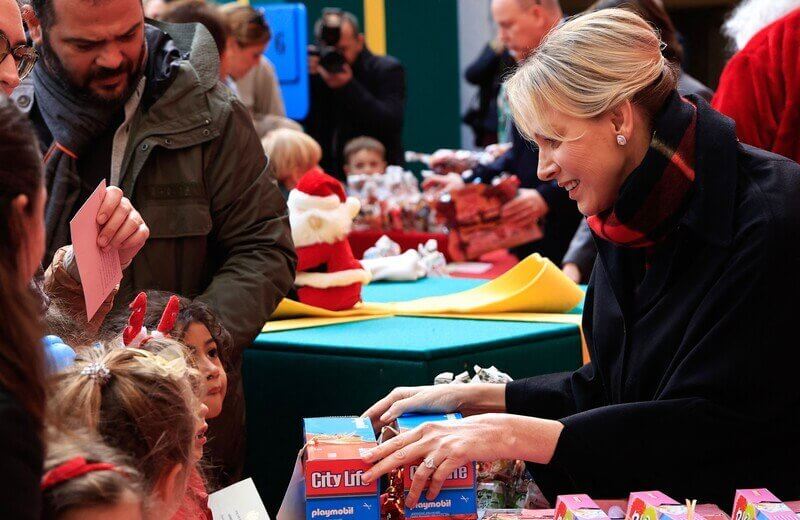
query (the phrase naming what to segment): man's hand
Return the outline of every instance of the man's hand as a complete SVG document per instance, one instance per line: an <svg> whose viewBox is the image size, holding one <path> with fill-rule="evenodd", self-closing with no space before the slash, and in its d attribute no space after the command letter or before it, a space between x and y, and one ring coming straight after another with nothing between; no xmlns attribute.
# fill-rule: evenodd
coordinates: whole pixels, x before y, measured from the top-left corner
<svg viewBox="0 0 800 520"><path fill-rule="evenodd" d="M319 56L314 54L308 54L308 70L310 75L315 75L319 73Z"/></svg>
<svg viewBox="0 0 800 520"><path fill-rule="evenodd" d="M503 219L515 224L523 226L534 222L548 213L549 208L545 200L537 190L521 188L517 196L502 207L501 216Z"/></svg>
<svg viewBox="0 0 800 520"><path fill-rule="evenodd" d="M122 269L127 268L134 257L144 245L149 235L149 229L138 212L133 207L131 203L123 194L122 190L114 185L107 188L97 216L97 222L100 227L100 232L98 238L98 246L105 250L112 248L119 250L120 264Z"/></svg>
<svg viewBox="0 0 800 520"><path fill-rule="evenodd" d="M319 75L328 86L330 88L335 90L343 87L349 83L353 78L353 73L349 64L344 64L342 72L331 73L319 65L318 70Z"/></svg>

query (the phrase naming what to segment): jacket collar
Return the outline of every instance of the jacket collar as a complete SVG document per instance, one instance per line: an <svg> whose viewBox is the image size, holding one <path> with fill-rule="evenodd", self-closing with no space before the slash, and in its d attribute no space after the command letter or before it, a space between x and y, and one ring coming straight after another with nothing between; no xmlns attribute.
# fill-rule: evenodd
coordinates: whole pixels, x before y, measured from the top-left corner
<svg viewBox="0 0 800 520"><path fill-rule="evenodd" d="M727 117L713 110L703 98L694 95L688 96L697 107L698 111L695 158L696 162L696 177L694 191L690 198L686 212L680 222L708 243L724 247L729 245L732 239L736 189L738 178L738 143L735 132L735 123Z"/></svg>

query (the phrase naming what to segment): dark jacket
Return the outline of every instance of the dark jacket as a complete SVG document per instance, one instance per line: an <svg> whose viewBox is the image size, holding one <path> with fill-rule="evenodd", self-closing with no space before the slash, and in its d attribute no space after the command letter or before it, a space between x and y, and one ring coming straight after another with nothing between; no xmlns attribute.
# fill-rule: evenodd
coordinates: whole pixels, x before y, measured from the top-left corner
<svg viewBox="0 0 800 520"><path fill-rule="evenodd" d="M508 51L504 49L502 53L498 54L491 45L487 44L479 56L465 69L465 79L470 83L478 87L477 100L477 106L473 104L464 115L463 120L467 125L471 127L475 135L475 145L481 147L496 143L498 138L498 114L497 99L503 79L508 71L516 65Z"/></svg>
<svg viewBox="0 0 800 520"><path fill-rule="evenodd" d="M565 426L550 465L531 468L548 496L579 491L598 497L625 497L630 491L658 489L677 499L694 498L730 508L737 488L765 487L787 499L800 496L800 452L794 448L800 435L800 389L796 383L800 356L794 325L800 310L800 204L800 166L788 159L737 143L733 122L695 96L698 109L695 187L676 232L659 249L639 286L632 275L642 262L641 252L597 240L599 253L587 294L582 322L592 361L574 373L556 374L515 381L506 388L507 412L560 420Z"/></svg>
<svg viewBox="0 0 800 520"><path fill-rule="evenodd" d="M309 114L303 124L307 132L321 144L323 152L321 167L341 180L345 180L343 150L348 141L358 136L370 136L380 141L386 148L386 157L388 164L400 165L404 163L403 155L402 134L406 96L405 73L402 64L392 56L375 56L365 47L352 66L353 80L340 89L330 89L318 75L312 75L310 81L311 89Z"/></svg>
<svg viewBox="0 0 800 520"><path fill-rule="evenodd" d="M217 446L226 446L225 454L217 458L232 466L243 463L244 408L239 369L244 348L250 344L293 283L296 258L290 234L285 201L273 179L266 173L267 161L248 111L218 79L219 55L208 31L196 24L156 24L168 31L184 58L159 68L149 63L148 71L162 69L178 72L163 83L167 88L154 97L148 87L130 124L128 141L121 163L120 186L150 228L150 238L126 271L114 306L126 307L138 291L151 289L168 291L208 303L231 333L236 347L230 353L229 391L223 409L224 418L211 420L212 456Z"/></svg>
<svg viewBox="0 0 800 520"><path fill-rule="evenodd" d="M2 458L2 477L0 477L0 518L20 520L39 520L41 515L41 492L40 488L44 459L44 449L38 433L30 417L18 402L4 388L0 387L0 445L3 449Z"/></svg>
<svg viewBox="0 0 800 520"><path fill-rule="evenodd" d="M537 251L559 266L581 219L576 203L569 198L568 193L554 182L543 182L537 177L538 157L538 149L531 143L525 140L514 125L512 133L512 148L496 160L488 165L478 165L473 174L485 183L489 183L497 176L503 173L515 174L520 180L522 188L532 188L537 190L548 204L549 210L544 219L544 237L537 241L514 248L511 252L521 259Z"/></svg>

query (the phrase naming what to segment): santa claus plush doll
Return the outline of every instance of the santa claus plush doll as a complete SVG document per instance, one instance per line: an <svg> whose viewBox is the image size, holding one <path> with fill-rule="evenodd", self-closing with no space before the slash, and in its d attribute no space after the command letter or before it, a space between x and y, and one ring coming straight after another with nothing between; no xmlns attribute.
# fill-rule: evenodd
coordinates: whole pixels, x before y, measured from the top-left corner
<svg viewBox="0 0 800 520"><path fill-rule="evenodd" d="M342 184L318 168L313 168L303 175L296 186L290 193L287 202L293 239L297 251L298 261L295 284L300 302L331 310L344 310L352 307L361 300L361 287L370 281L370 275L353 255L347 236L360 207L359 201L353 197L346 197Z"/></svg>

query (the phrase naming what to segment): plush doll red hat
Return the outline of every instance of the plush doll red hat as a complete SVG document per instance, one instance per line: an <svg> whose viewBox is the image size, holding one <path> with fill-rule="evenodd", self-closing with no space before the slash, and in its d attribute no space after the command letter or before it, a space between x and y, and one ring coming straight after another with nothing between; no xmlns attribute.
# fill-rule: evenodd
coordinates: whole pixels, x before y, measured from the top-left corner
<svg viewBox="0 0 800 520"><path fill-rule="evenodd" d="M347 236L361 205L355 197L346 197L342 184L316 167L304 174L289 195L287 202L293 238L298 257L297 275L295 281L299 300L303 303L331 310L349 309L361 300L361 287L370 281L370 275L354 257Z"/></svg>

